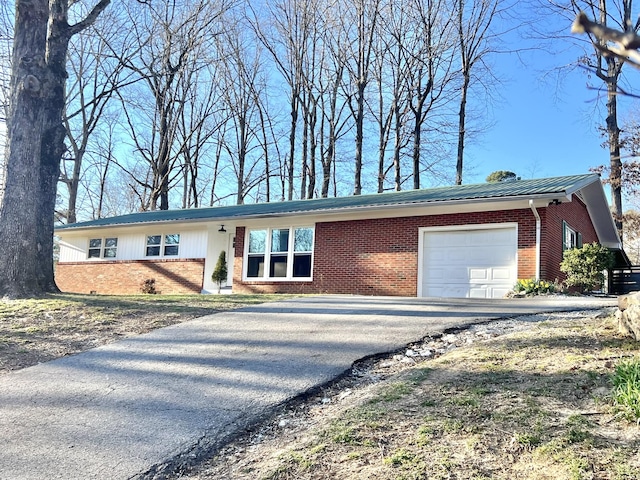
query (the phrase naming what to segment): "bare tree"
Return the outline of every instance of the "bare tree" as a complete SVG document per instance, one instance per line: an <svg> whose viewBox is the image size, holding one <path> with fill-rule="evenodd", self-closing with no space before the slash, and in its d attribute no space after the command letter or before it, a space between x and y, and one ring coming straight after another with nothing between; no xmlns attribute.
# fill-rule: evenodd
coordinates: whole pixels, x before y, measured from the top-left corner
<svg viewBox="0 0 640 480"><path fill-rule="evenodd" d="M182 92L178 96L184 99L184 107L179 111L178 128L176 139L179 145L178 156L182 166L183 184L183 193L182 208L196 208L203 204L204 194L208 184L208 180L201 181L200 175L201 171L210 171L215 170L212 165L208 165L207 161L213 148L212 139L219 127L219 115L216 115L221 108L219 104L220 83L210 81L218 76L218 62L213 62L201 69L193 69L181 78L179 88ZM211 182L215 178L216 172L211 177Z"/></svg>
<svg viewBox="0 0 640 480"><path fill-rule="evenodd" d="M319 141L320 159L322 167L322 184L320 190L320 196L324 198L328 197L332 179L335 179L336 169L337 143L349 129L348 120L346 113L347 103L341 95L344 90L343 84L346 80L344 53L340 49L342 42L339 26L342 20L334 12L332 3L324 4L319 20L323 23L318 27L324 31L320 39L316 40L322 47L318 64L320 71L316 78L316 87L318 98L318 107L320 111Z"/></svg>
<svg viewBox="0 0 640 480"><path fill-rule="evenodd" d="M69 146L62 159L60 180L67 188L67 207L62 214L67 223L75 223L77 219L76 205L78 198L83 161L92 135L99 124L106 107L121 82L126 82L127 78L120 78L124 65L108 55L109 48L121 34L113 15L103 15L94 25L72 39L70 44L67 64L70 74L67 84L64 122L67 133L67 142Z"/></svg>
<svg viewBox="0 0 640 480"><path fill-rule="evenodd" d="M456 185L462 185L464 158L464 151L467 129L467 104L469 90L472 84L472 72L482 66L486 57L496 51L491 47L496 38L490 29L499 12L500 0L457 0L457 25L459 48L458 50L462 77L458 117L458 136L456 174ZM488 78L492 77L491 69L485 68L482 73ZM487 85L491 82L480 82L482 84Z"/></svg>
<svg viewBox="0 0 640 480"><path fill-rule="evenodd" d="M6 175L3 202L0 206L0 237L5 240L0 253L0 296L25 297L56 291L53 270L53 231L56 189L64 146L65 129L61 119L65 103L66 60L69 40L91 25L109 4L111 0L99 0L87 14L75 23L69 24L69 6L67 0L16 0L11 82L7 120Z"/></svg>
<svg viewBox="0 0 640 480"><path fill-rule="evenodd" d="M224 140L224 148L234 169L236 180L236 204L243 204L248 193L264 179L266 174L261 167L265 164L253 153L258 152L265 153L261 148L259 124L260 105L258 104L262 87L261 72L261 53L259 48L247 44L239 28L228 27L224 35L219 38L220 50L226 52L220 71L219 79L222 83L222 97L226 114L229 120L227 134Z"/></svg>
<svg viewBox="0 0 640 480"><path fill-rule="evenodd" d="M574 24L574 28L580 28L587 33L587 37L571 37L569 41L576 42L585 50L576 62L602 82L606 95L606 116L604 120L604 129L608 144L611 197L615 223L618 230L622 234L622 170L620 130L618 116L618 104L625 57L610 50L610 38L599 34L603 31L616 31L628 38L633 38L640 27L640 20L632 20L633 0L574 0L562 2L547 0L546 4L553 15L561 15L569 25L577 17L579 21ZM566 37L568 32L565 26L562 32L544 32L555 40ZM589 28L589 24L598 25L597 29ZM626 45L633 49L633 45Z"/></svg>
<svg viewBox="0 0 640 480"><path fill-rule="evenodd" d="M412 59L412 64L408 70L408 83L409 107L413 116L413 132L412 173L414 189L420 189L421 155L423 145L422 134L429 115L440 104L451 101L451 86L456 74L454 63L456 43L455 30L455 11L443 0L414 0L413 5L416 17L416 33L414 42L406 47Z"/></svg>
<svg viewBox="0 0 640 480"><path fill-rule="evenodd" d="M354 186L353 195L360 195L362 191L362 178L364 139L365 109L367 90L371 77L371 67L375 52L377 27L381 18L382 0L356 0L352 2L338 2L339 8L338 13L342 21L340 28L345 32L339 36L340 43L336 45L338 49L345 53L338 56L344 63L344 67L349 79L344 85L345 89L345 94L353 120L355 131Z"/></svg>
<svg viewBox="0 0 640 480"><path fill-rule="evenodd" d="M182 177L182 169L179 161L182 147L179 137L179 131L184 109L191 98L187 86L192 85L188 80L198 71L204 70L211 59L210 51L214 48L214 39L221 29L218 22L225 8L224 2L212 3L202 0L191 0L179 3L172 2L153 4L143 11L133 8L129 11L130 22L135 30L139 45L135 48L140 52L131 58L121 58L126 67L141 78L146 90L138 85L128 91L119 90L118 94L124 105L125 116L136 151L151 167L151 175L149 181L133 177L142 187L150 189L148 208L165 210L169 208L170 191Z"/></svg>
<svg viewBox="0 0 640 480"><path fill-rule="evenodd" d="M289 142L286 171L287 199L292 201L294 194L294 183L297 131L301 102L301 92L304 80L303 65L307 50L309 33L312 26L313 12L315 5L314 0L279 0L266 6L267 17L263 16L249 6L252 16L250 22L260 42L271 55L277 69L284 79L288 87L288 106L290 115Z"/></svg>

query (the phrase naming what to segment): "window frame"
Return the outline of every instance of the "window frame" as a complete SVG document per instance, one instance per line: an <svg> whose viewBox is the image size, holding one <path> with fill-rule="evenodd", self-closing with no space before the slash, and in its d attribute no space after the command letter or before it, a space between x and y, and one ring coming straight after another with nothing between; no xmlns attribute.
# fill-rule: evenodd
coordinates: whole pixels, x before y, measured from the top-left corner
<svg viewBox="0 0 640 480"><path fill-rule="evenodd" d="M243 255L243 281L268 282L297 282L302 281L307 282L313 280L314 253L315 247L315 224L305 224L303 225L293 225L266 227L247 227L245 233L245 241ZM297 229L309 229L312 235L310 250L296 250L296 240L295 235ZM287 251L273 251L273 239L274 231L288 231L288 238ZM252 232L266 231L263 252L251 252L250 238ZM294 265L296 258L309 258L309 276L295 276ZM272 276L272 259L281 259L286 258L286 274L282 276ZM251 258L257 258L260 263L249 266ZM255 270L262 274L257 276L249 276L250 270Z"/></svg>
<svg viewBox="0 0 640 480"><path fill-rule="evenodd" d="M113 260L117 259L118 245L118 237L96 237L94 238L90 238L88 239L86 255L87 255L86 260ZM100 241L99 245L93 247L91 246L93 241ZM91 251L97 251L99 255L95 256L91 256ZM115 241L115 245L106 246L109 241ZM111 252L112 251L114 252L113 256L106 256L107 251Z"/></svg>
<svg viewBox="0 0 640 480"><path fill-rule="evenodd" d="M145 236L144 259L163 258L179 258L180 254L180 250L181 234L177 232L175 233L146 234ZM149 254L149 248L158 248L158 254L156 255ZM149 243L149 239L154 237L160 237L159 243ZM171 249L176 248L176 254L167 254L167 248ZM168 237L177 238L177 242L167 241Z"/></svg>
<svg viewBox="0 0 640 480"><path fill-rule="evenodd" d="M563 220L562 239L562 251L569 250L575 248L581 248L583 244L582 239L582 234L572 227L567 222Z"/></svg>

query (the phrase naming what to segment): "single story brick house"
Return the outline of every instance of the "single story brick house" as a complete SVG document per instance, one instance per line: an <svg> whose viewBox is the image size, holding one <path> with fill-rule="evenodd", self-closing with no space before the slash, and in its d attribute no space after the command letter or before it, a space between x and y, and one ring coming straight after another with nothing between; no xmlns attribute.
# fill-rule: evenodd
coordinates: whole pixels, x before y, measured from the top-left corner
<svg viewBox="0 0 640 480"><path fill-rule="evenodd" d="M467 185L358 196L179 210L145 212L66 225L55 229L61 243L55 278L60 289L67 292L110 294L138 294L145 279L154 279L159 293L217 292L211 276L221 250L227 252L229 271L226 289L235 292L315 293L487 298L502 298L520 278L553 280L564 278L558 267L565 249L596 241L624 256L599 176L591 174L509 182Z"/></svg>

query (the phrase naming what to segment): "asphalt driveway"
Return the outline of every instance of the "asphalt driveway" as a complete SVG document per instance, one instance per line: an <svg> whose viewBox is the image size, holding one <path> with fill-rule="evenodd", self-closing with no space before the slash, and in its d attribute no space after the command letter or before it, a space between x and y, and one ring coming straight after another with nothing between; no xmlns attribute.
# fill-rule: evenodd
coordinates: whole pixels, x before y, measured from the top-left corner
<svg viewBox="0 0 640 480"><path fill-rule="evenodd" d="M375 297L327 296L301 298L207 316L58 360L10 373L0 378L0 480L75 479L123 479L149 477L177 460L215 449L239 431L267 416L276 406L347 371L355 361L369 355L396 350L427 335L491 319L562 310L596 309L617 304L615 299L577 298L562 299L456 300Z"/></svg>

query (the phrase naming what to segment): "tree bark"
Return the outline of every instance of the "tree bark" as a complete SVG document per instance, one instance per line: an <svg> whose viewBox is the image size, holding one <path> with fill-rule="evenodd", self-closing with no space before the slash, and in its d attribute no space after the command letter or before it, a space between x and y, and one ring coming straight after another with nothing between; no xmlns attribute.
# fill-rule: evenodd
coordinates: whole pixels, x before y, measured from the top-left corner
<svg viewBox="0 0 640 480"><path fill-rule="evenodd" d="M468 72L465 72L461 93L459 115L457 156L456 171L456 185L462 185L463 166L466 125L466 111L467 97L470 81L470 76Z"/></svg>
<svg viewBox="0 0 640 480"><path fill-rule="evenodd" d="M7 119L6 186L0 210L0 236L3 240L3 247L0 251L0 295L12 298L30 297L58 291L54 280L53 261L53 234L56 190L64 144L65 130L62 120L65 98L66 71L65 66L69 38L93 22L111 0L101 0L83 22L73 25L68 25L68 4L66 0L17 0L13 49L9 115Z"/></svg>
<svg viewBox="0 0 640 480"><path fill-rule="evenodd" d="M619 66L615 59L607 57L608 77L611 80L607 82L607 109L606 126L608 138L610 165L610 183L613 215L615 224L621 239L623 230L622 219L623 215L622 206L622 163L620 149L620 130L617 119L617 97L618 93L617 89L619 73Z"/></svg>

